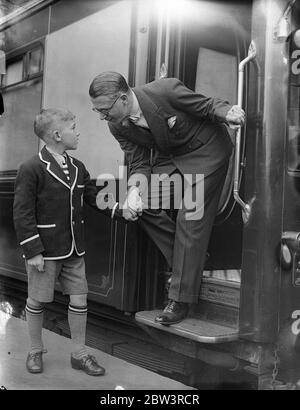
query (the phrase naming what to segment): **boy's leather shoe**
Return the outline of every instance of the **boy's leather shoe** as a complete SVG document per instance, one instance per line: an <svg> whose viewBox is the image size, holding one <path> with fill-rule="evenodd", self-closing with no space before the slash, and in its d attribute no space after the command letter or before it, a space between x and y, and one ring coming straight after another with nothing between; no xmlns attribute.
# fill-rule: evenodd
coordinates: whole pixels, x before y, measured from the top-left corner
<svg viewBox="0 0 300 410"><path fill-rule="evenodd" d="M189 307L188 303L173 301L175 300L169 300L169 301L163 312L158 315L155 319L155 321L163 325L169 325L181 322L188 315Z"/></svg>
<svg viewBox="0 0 300 410"><path fill-rule="evenodd" d="M89 375L94 376L104 375L105 371L105 369L98 364L95 357L91 355L87 355L80 359L77 359L71 355L71 367L77 370L82 370Z"/></svg>
<svg viewBox="0 0 300 410"><path fill-rule="evenodd" d="M43 361L42 356L43 352L42 351L40 352L32 353L28 353L27 359L26 362L26 368L28 372L33 373L42 373L43 369Z"/></svg>

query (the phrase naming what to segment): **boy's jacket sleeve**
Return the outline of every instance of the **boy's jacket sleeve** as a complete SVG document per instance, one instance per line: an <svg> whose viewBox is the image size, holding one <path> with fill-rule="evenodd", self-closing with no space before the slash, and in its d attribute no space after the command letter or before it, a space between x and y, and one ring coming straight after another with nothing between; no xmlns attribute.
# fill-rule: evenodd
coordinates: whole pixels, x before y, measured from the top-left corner
<svg viewBox="0 0 300 410"><path fill-rule="evenodd" d="M29 259L43 252L44 248L37 228L36 213L37 180L37 177L34 171L25 165L21 165L16 178L15 187L15 193L13 210L14 218L14 224L18 240L23 250L25 258Z"/></svg>
<svg viewBox="0 0 300 410"><path fill-rule="evenodd" d="M110 207L102 209L98 206L97 202L98 190L95 184L91 180L89 172L87 171L85 167L84 168L84 183L85 187L84 196L84 200L87 204L96 209L107 216L111 217L122 218L122 215L120 209L119 211L119 206L114 200L114 203ZM112 215L112 210L114 207L114 205L116 205L114 213Z"/></svg>

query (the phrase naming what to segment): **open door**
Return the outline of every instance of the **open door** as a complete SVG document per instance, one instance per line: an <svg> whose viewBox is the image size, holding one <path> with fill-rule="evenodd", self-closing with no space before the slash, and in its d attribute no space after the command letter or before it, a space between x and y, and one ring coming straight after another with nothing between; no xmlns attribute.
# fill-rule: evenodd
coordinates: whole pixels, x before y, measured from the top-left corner
<svg viewBox="0 0 300 410"><path fill-rule="evenodd" d="M250 40L250 23L251 7L227 5L216 2L200 2L187 3L187 9L177 21L170 16L163 21L169 22L169 26L159 31L167 33L165 38L158 38L164 46L156 46L160 50L165 50L165 59L169 77L179 77L186 86L205 95L224 99L233 105L238 103L238 74L240 62L247 57ZM222 343L237 340L239 332L238 325L240 298L242 242L243 224L241 210L234 199L233 194L235 163L235 157L233 152L226 180L220 200L218 213L208 249L208 255L202 281L198 304L191 306L189 317L180 323L169 326L162 326L154 321L160 310L137 312L135 318L140 324L202 343ZM246 130L243 130L240 137L240 161L242 162L245 155L245 138ZM234 144L236 140L236 131L228 129ZM242 91L247 102L247 81ZM239 187L242 181L242 167L239 178ZM235 20L231 18L234 6ZM247 67L244 74L247 80ZM159 64L164 62L160 57ZM164 55L161 51L160 56Z"/></svg>

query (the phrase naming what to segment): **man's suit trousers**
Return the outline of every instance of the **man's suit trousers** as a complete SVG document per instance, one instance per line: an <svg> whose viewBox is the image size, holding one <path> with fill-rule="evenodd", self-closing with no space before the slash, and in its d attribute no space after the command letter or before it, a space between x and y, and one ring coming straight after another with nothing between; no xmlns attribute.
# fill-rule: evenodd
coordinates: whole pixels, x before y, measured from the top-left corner
<svg viewBox="0 0 300 410"><path fill-rule="evenodd" d="M190 208L191 200L183 200L175 221L169 217L165 210L155 209L145 209L139 220L140 225L154 241L165 257L173 272L169 292L169 298L180 302L193 303L198 303L202 274L204 267L207 249L215 217L218 209L218 205L225 179L228 166L227 162L215 171L193 185L194 193L199 193L197 202L200 200L198 204L198 215L193 215ZM155 194L152 188L152 201ZM201 202L203 206L201 210Z"/></svg>

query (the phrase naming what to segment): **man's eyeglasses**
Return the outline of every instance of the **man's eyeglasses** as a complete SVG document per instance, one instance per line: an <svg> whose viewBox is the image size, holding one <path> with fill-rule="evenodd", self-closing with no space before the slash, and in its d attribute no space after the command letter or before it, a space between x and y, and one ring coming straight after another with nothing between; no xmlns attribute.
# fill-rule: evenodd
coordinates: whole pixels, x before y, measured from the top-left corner
<svg viewBox="0 0 300 410"><path fill-rule="evenodd" d="M120 94L109 108L107 108L99 109L95 107L92 108L93 111L99 114L101 114L105 116L106 117L108 116L111 110L117 101L121 96Z"/></svg>

